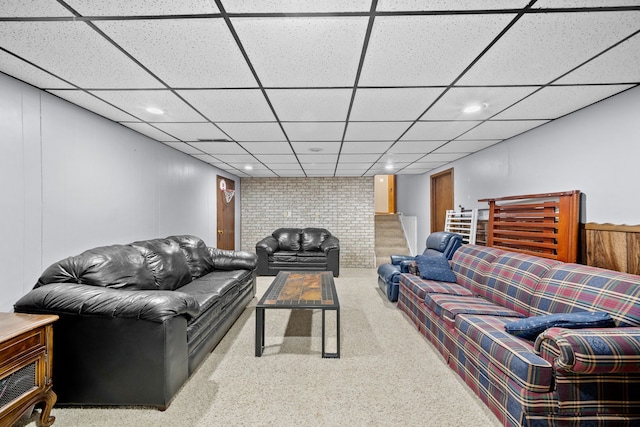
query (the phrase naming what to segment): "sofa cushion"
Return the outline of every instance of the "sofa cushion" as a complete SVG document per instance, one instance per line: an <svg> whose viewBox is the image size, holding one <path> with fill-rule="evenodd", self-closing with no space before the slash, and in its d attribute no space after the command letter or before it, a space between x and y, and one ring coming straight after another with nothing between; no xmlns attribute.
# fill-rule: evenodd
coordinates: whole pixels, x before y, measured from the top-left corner
<svg viewBox="0 0 640 427"><path fill-rule="evenodd" d="M458 249L453 255L451 265L457 279L457 283L468 289L473 293L477 295L486 294L486 284L485 286L486 277L490 271L494 260L506 253L506 252L499 249L475 245L467 244Z"/></svg>
<svg viewBox="0 0 640 427"><path fill-rule="evenodd" d="M529 315L531 298L533 293L537 286L540 279L554 266L561 263L557 261L524 254L507 252L492 263L492 267L487 276L486 287L482 296L489 300L527 316Z"/></svg>
<svg viewBox="0 0 640 427"><path fill-rule="evenodd" d="M214 262L206 245L203 240L195 236L187 235L175 235L167 238L176 241L179 245L187 262L187 264L191 273L192 279L198 278L210 272L214 269Z"/></svg>
<svg viewBox="0 0 640 427"><path fill-rule="evenodd" d="M321 244L331 235L326 229L320 228L306 228L302 231L301 238L301 247L302 251L321 251Z"/></svg>
<svg viewBox="0 0 640 427"><path fill-rule="evenodd" d="M403 283L405 287L409 288L415 295L421 299L424 299L427 294L432 293L466 296L473 296L474 294L470 291L462 286L454 283L441 282L423 279L416 275L405 273L399 274L399 281Z"/></svg>
<svg viewBox="0 0 640 427"><path fill-rule="evenodd" d="M276 263L283 262L296 262L298 258L298 252L294 251L278 251L280 252L275 252L273 255L269 256L269 261L276 262Z"/></svg>
<svg viewBox="0 0 640 427"><path fill-rule="evenodd" d="M327 258L323 252L312 251L310 252L298 252L297 257L298 255L298 262L305 263L327 263Z"/></svg>
<svg viewBox="0 0 640 427"><path fill-rule="evenodd" d="M549 392L553 383L553 369L551 364L539 356L535 354L532 343L518 338L505 332L505 323L517 320L510 317L500 317L494 316L459 314L456 319L455 326L468 341L472 343L476 349L484 354L490 361L492 366L496 366L520 385L533 392Z"/></svg>
<svg viewBox="0 0 640 427"><path fill-rule="evenodd" d="M284 251L299 251L301 248L301 244L300 242L301 238L302 230L295 228L281 228L276 230L272 233L273 237L278 241L279 249L277 250Z"/></svg>
<svg viewBox="0 0 640 427"><path fill-rule="evenodd" d="M640 326L640 276L633 275L594 267L568 263L552 268L541 280L532 298L530 316L557 313L566 313L578 311L604 311L610 314L617 326Z"/></svg>
<svg viewBox="0 0 640 427"><path fill-rule="evenodd" d="M174 290L179 288L185 284L191 282L192 278L187 262L179 245L176 241L168 239L151 239L153 240L140 241L131 243L131 246L138 250L146 259L148 265L155 279L156 288L160 290Z"/></svg>
<svg viewBox="0 0 640 427"><path fill-rule="evenodd" d="M511 334L529 340L534 341L540 333L552 327L560 327L569 329L592 328L615 327L613 320L609 314L604 312L574 312L572 313L560 313L536 316L526 318L507 323L504 326L506 331Z"/></svg>
<svg viewBox="0 0 640 427"><path fill-rule="evenodd" d="M502 307L492 302L479 297L462 296L441 294L427 294L425 297L425 304L441 318L453 327L456 316L460 314L489 315L503 317L524 317L523 315L507 308Z"/></svg>
<svg viewBox="0 0 640 427"><path fill-rule="evenodd" d="M456 283L456 276L452 271L448 261L443 255L429 256L419 255L415 258L421 278L426 279L444 282L449 282Z"/></svg>
<svg viewBox="0 0 640 427"><path fill-rule="evenodd" d="M52 283L74 283L113 288L142 289L156 289L154 278L143 255L134 248L128 245L113 245L94 248L86 251L78 255L66 258L49 266L42 274L35 286L35 288Z"/></svg>

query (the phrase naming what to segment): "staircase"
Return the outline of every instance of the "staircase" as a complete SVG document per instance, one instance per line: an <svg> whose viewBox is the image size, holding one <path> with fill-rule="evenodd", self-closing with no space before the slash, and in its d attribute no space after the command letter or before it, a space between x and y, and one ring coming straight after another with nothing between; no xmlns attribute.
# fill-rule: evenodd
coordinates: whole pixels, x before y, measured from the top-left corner
<svg viewBox="0 0 640 427"><path fill-rule="evenodd" d="M375 214L375 248L376 268L383 264L390 262L390 255L394 254L403 255L411 255L398 214Z"/></svg>

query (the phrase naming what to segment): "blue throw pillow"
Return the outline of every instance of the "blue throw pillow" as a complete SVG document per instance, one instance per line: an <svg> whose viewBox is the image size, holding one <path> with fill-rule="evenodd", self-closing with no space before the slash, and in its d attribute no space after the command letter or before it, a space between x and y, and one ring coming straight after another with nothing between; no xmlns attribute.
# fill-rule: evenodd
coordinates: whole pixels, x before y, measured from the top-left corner
<svg viewBox="0 0 640 427"><path fill-rule="evenodd" d="M430 280L434 280L444 282L456 282L456 277L452 270L446 257L438 255L436 256L428 256L420 255L416 257L416 262L421 278Z"/></svg>
<svg viewBox="0 0 640 427"><path fill-rule="evenodd" d="M589 328L615 327L615 323L609 314L605 312L576 312L572 313L562 313L537 316L521 319L505 324L505 330L510 334L530 340L534 341L540 333L551 327L560 327L572 329Z"/></svg>

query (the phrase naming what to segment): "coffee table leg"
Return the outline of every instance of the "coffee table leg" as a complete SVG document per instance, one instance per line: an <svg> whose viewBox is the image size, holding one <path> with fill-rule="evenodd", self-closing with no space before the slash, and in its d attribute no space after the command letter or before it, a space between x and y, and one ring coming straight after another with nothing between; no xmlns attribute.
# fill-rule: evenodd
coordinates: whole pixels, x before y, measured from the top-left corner
<svg viewBox="0 0 640 427"><path fill-rule="evenodd" d="M340 358L340 312L339 307L336 311L336 326L337 330L336 337L337 340L336 345L336 353L327 353L325 350L325 313L326 309L322 309L322 358Z"/></svg>
<svg viewBox="0 0 640 427"><path fill-rule="evenodd" d="M265 308L256 308L256 320L255 343L255 357L261 357L264 348L265 340L265 329L264 325L265 317Z"/></svg>

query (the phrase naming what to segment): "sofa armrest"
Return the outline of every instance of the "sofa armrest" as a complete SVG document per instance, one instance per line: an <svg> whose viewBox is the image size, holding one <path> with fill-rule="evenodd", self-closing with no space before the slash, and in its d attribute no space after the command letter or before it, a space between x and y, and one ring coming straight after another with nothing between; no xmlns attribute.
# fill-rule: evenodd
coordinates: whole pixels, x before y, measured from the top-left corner
<svg viewBox="0 0 640 427"><path fill-rule="evenodd" d="M415 256L405 255L391 255L390 257L392 266L393 265L401 265L405 261L411 261L415 260Z"/></svg>
<svg viewBox="0 0 640 427"><path fill-rule="evenodd" d="M208 250L214 262L214 268L218 270L231 270L242 269L251 270L255 269L258 261L258 256L254 253L246 251L241 251L225 250L209 247Z"/></svg>
<svg viewBox="0 0 640 427"><path fill-rule="evenodd" d="M56 283L35 288L18 300L14 306L15 312L66 314L71 315L116 318L133 318L161 322L173 317L182 315L192 317L199 313L199 304L192 296L176 291L148 290L132 290L108 288L74 283Z"/></svg>
<svg viewBox="0 0 640 427"><path fill-rule="evenodd" d="M339 244L339 240L337 237L333 236L328 236L320 246L321 250L326 254L333 250L339 250L340 248Z"/></svg>
<svg viewBox="0 0 640 427"><path fill-rule="evenodd" d="M261 253L259 252L264 252L268 255L270 255L277 251L279 247L278 241L272 236L268 236L260 240L256 245L256 252Z"/></svg>
<svg viewBox="0 0 640 427"><path fill-rule="evenodd" d="M597 328L581 329L569 329L554 327L545 331L537 337L534 347L535 352L539 355L545 346L555 347L557 356L553 362L556 369L573 373L588 374L621 374L640 373L640 327Z"/></svg>

